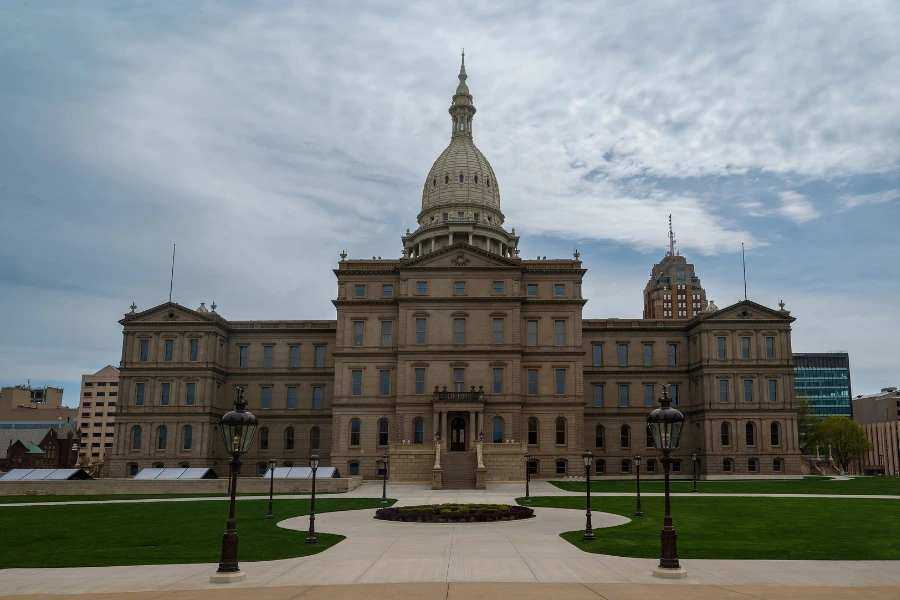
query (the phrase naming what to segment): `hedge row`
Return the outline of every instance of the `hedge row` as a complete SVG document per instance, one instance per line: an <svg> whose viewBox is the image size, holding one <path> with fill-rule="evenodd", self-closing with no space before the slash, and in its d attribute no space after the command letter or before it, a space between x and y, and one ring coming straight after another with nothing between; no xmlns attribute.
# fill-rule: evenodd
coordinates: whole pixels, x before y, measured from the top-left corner
<svg viewBox="0 0 900 600"><path fill-rule="evenodd" d="M446 522L485 522L519 520L533 517L534 511L530 507L502 505L468 504L445 504L441 505L427 505L407 507L390 507L376 510L375 518L388 521L441 523Z"/></svg>

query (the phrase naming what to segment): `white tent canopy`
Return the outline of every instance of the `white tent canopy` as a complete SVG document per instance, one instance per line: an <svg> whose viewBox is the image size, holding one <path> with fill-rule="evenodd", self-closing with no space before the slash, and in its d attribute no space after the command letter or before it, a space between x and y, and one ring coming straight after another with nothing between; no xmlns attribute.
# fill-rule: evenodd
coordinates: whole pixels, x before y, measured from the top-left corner
<svg viewBox="0 0 900 600"><path fill-rule="evenodd" d="M188 480L211 479L218 479L217 475L211 468L181 468L147 468L143 469L132 478L135 480Z"/></svg>
<svg viewBox="0 0 900 600"><path fill-rule="evenodd" d="M13 469L1 477L0 481L25 481L50 480L93 479L89 474L82 469L78 468L58 469Z"/></svg>
<svg viewBox="0 0 900 600"><path fill-rule="evenodd" d="M312 469L309 467L276 467L274 470L274 479L312 479ZM336 467L318 467L316 474L316 478L339 478L340 475ZM272 476L271 469L266 471L264 478L268 478Z"/></svg>

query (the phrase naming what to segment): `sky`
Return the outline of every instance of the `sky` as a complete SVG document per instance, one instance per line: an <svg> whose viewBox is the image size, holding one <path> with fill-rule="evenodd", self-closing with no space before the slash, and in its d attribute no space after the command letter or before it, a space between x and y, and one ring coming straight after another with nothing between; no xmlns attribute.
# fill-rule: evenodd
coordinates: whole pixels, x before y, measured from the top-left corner
<svg viewBox="0 0 900 600"><path fill-rule="evenodd" d="M529 2L517 0L482 2L38 2L6 0L0 12L0 384L62 385L66 404L77 405L80 376L119 362L122 318L132 301L143 311L168 300L172 245L178 244L172 300L192 308L215 301L226 319L331 319L338 255L400 257L402 232L414 225L429 167L449 142L449 113L462 47L475 106L474 139L495 170L507 227L516 227L522 258L571 256L577 247L586 268L584 318L641 317L643 287L667 248L668 214L672 215L678 250L694 264L709 297L721 308L743 299L741 244L745 245L748 299L774 308L781 299L792 313L794 352L849 351L854 396L900 383L898 236L893 228L900 218L900 15L894 2L700 2Z"/></svg>

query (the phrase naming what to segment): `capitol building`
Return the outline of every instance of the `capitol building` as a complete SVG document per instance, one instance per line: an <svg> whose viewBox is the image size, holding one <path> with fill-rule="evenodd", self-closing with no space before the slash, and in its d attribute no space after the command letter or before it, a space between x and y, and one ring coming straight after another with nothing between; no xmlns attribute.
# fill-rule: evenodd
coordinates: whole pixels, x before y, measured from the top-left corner
<svg viewBox="0 0 900 600"><path fill-rule="evenodd" d="M643 319L592 318L584 315L582 284L587 269L579 257L527 259L519 256L519 238L501 210L501 183L474 141L476 111L463 62L449 110L450 142L425 176L416 227L402 235L402 256L391 259L349 259L343 254L336 270L335 320L229 320L203 304L195 310L171 302L124 316L115 440L108 467L111 477L126 477L148 467L212 467L222 476L228 459L217 422L233 405L237 387L245 387L248 406L261 423L244 462L245 477L263 473L270 458L280 466L305 466L313 451L343 474L375 478L384 473L383 455L389 455L389 480L445 487L482 487L494 481L522 481L527 467L535 478L556 478L585 474L581 454L587 449L595 455L592 477L633 477L635 455L642 455L642 475L662 474L662 465L647 435L645 419L666 386L686 420L681 446L673 455L675 476L691 474L694 453L701 477L799 475L800 465L789 312L745 300L719 310L706 296L692 265L671 246L645 287Z"/></svg>

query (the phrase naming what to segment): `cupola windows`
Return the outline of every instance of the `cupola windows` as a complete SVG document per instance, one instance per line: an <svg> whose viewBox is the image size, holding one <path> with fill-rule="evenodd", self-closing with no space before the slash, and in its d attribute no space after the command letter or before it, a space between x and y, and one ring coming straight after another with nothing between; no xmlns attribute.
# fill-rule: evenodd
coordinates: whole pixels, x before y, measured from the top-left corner
<svg viewBox="0 0 900 600"><path fill-rule="evenodd" d="M436 187L436 178L433 178L433 187Z"/></svg>
<svg viewBox="0 0 900 600"><path fill-rule="evenodd" d="M463 132L466 128L466 119L465 115L461 115L459 121L459 130Z"/></svg>
<svg viewBox="0 0 900 600"><path fill-rule="evenodd" d="M445 174L445 184L448 184L449 182L449 176L446 176Z"/></svg>
<svg viewBox="0 0 900 600"><path fill-rule="evenodd" d="M474 182L474 184L478 184L478 177L479 176L475 175L473 180Z"/></svg>
<svg viewBox="0 0 900 600"><path fill-rule="evenodd" d="M459 182L462 183L463 183L464 179L464 175L461 173L460 172L459 178Z"/></svg>

